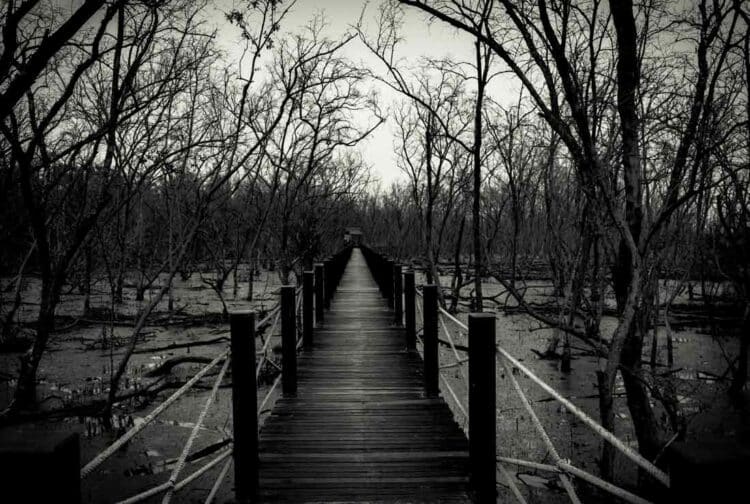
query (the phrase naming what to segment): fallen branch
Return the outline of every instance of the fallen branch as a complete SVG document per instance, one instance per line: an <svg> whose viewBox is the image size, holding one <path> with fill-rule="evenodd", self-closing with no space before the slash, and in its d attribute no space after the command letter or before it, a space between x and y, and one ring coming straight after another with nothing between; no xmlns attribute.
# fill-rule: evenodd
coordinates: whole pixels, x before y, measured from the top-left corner
<svg viewBox="0 0 750 504"><path fill-rule="evenodd" d="M148 372L145 376L150 377L155 377L164 375L170 373L173 368L184 363L200 363L205 364L210 362L213 360L209 357L195 356L182 356L178 357L172 358L164 362L156 368Z"/></svg>
<svg viewBox="0 0 750 504"><path fill-rule="evenodd" d="M181 344L174 343L166 346L150 348L139 349L133 352L135 354L143 354L160 352L184 348L213 345L216 344L229 341L229 338L225 337L220 337L209 340L186 343L179 343Z"/></svg>

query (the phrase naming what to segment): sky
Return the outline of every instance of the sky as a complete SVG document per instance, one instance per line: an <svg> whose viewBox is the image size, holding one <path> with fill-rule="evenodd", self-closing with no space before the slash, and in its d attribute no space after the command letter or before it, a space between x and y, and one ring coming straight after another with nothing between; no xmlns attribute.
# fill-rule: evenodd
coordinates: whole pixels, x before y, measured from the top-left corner
<svg viewBox="0 0 750 504"><path fill-rule="evenodd" d="M430 23L422 13L412 8L406 8L402 36L405 40L399 46L398 57L404 58L404 65L416 64L421 57L441 58L450 57L458 61L474 61L473 39L437 21ZM362 14L362 9L366 8L363 19L367 32L373 32L378 14L378 7L382 0L298 0L282 26L282 32L296 32L318 13L324 13L329 24L325 33L329 38L336 39L353 30L352 25L356 24ZM365 161L371 168L371 173L386 189L393 181L404 180L405 175L398 169L394 152L395 131L391 117L359 146ZM217 25L219 43L231 53L240 50L238 31L224 21L224 13L231 9L238 0L223 0L215 2L208 15ZM343 48L343 55L359 64L368 66L385 75L386 68L376 60L359 40L355 39ZM380 108L385 109L398 103L402 97L380 84L378 89L381 99Z"/></svg>

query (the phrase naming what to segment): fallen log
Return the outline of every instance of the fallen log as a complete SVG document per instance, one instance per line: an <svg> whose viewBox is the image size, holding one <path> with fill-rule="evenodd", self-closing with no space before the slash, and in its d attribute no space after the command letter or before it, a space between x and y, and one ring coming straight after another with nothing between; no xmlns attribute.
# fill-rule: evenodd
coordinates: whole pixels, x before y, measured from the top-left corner
<svg viewBox="0 0 750 504"><path fill-rule="evenodd" d="M141 354L154 353L178 349L202 346L207 346L229 341L229 337L219 337L208 340L185 343L174 343L166 346L150 348L144 348L133 351L133 354Z"/></svg>
<svg viewBox="0 0 750 504"><path fill-rule="evenodd" d="M195 356L186 355L184 356L176 357L169 359L154 369L145 374L146 377L158 377L170 373L174 367L186 363L201 363L205 364L211 362L213 359L209 357Z"/></svg>

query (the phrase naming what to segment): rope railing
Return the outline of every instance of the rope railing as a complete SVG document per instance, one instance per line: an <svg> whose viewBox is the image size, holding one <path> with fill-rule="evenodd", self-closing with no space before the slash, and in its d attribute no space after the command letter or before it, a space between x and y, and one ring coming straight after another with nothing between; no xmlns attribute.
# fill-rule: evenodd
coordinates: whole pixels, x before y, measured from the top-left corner
<svg viewBox="0 0 750 504"><path fill-rule="evenodd" d="M122 502L139 502L164 492L163 504L169 503L174 493L201 474L231 454L231 449L202 469L182 480L178 481L190 451L204 422L208 412L216 397L220 386L228 369L230 361L230 349L227 349L202 368L177 390L156 407L141 421L119 437L84 466L80 472L80 479L85 478L122 447L148 426L170 406L188 392L210 371L223 361L223 365L219 372L208 397L175 464L169 479L163 483L129 498ZM279 320L281 306L278 302L255 326L256 331L262 331L273 317L274 321L267 333L256 370L256 380L264 362L268 360L267 349ZM212 502L231 463L229 459L222 470L206 502ZM260 410L268 402L281 378L280 373L273 385L268 391L262 402Z"/></svg>
<svg viewBox="0 0 750 504"><path fill-rule="evenodd" d="M256 369L256 380L258 379L264 363L267 359L267 349L280 318L280 310L277 310L274 321L270 329L262 347L260 353L260 357Z"/></svg>
<svg viewBox="0 0 750 504"><path fill-rule="evenodd" d="M513 374L513 368L517 369L561 404L574 416L588 426L598 435L617 449L625 456L668 488L670 482L669 475L646 459L585 413L515 358L500 345L496 345L496 351L502 358L506 374L510 379L514 390L519 397L546 449L554 461L554 465L545 464L504 457L497 457L497 470L508 483L511 492L519 502L526 503L525 499L509 476L504 464L518 465L552 472L557 474L561 484L573 504L581 501L576 494L569 476L576 477L626 501L635 504L650 504L648 501L632 493L575 466L560 456L526 395ZM468 358L462 359L458 352L467 350L457 347L445 322L446 318L461 330L468 332L468 326L439 305L438 312L441 325L455 362L439 366L441 381L466 421L468 417L468 409L464 406L442 371L449 368L461 367L468 362ZM417 310L423 315L423 309L419 303L415 303ZM417 298L423 298L423 293L416 289ZM467 377L461 372L461 377L465 381Z"/></svg>
<svg viewBox="0 0 750 504"><path fill-rule="evenodd" d="M171 475L167 483L170 485L163 498L162 504L169 504L174 492L174 487L181 472L185 464L186 459L203 424L209 409L216 397L219 387L223 380L229 365L229 359L225 359L224 363L215 381L211 392L204 405L192 430L188 439L185 444Z"/></svg>
<svg viewBox="0 0 750 504"><path fill-rule="evenodd" d="M456 406L462 414L464 419L462 426L465 430L466 427L466 423L468 420L468 415L467 408L463 404L454 390L450 383L444 375L441 368L439 373L439 377L442 381L456 405ZM417 336L418 347L418 351L420 348L423 344L421 336ZM420 355L423 357L424 353L420 350Z"/></svg>
<svg viewBox="0 0 750 504"><path fill-rule="evenodd" d="M301 320L311 320L312 303L313 283L309 282L294 289L290 286L282 286L280 300L259 322L253 324L254 315L247 312L231 314L231 346L210 361L177 390L156 407L141 421L119 437L80 469L80 478L84 479L118 450L149 425L170 406L190 390L216 366L223 362L210 392L174 465L168 480L151 488L125 499L120 503L136 503L164 493L161 503L168 504L176 493L193 481L234 454L236 459L247 450L246 442L235 435L229 442L230 448L183 479L179 480L190 453L211 407L215 402L220 387L231 363L234 372L242 375L250 380L240 380L236 375L233 385L233 398L241 398L245 395L252 396L251 407L255 414L249 417L258 419L265 411L265 407L274 395L280 383L284 382L284 393L287 393L288 366L285 359L283 367L268 357L268 348L281 320L282 349L292 348L292 355L296 354L310 336L308 328L301 330ZM325 261L325 270L320 280L314 281L315 311L322 309L323 301L328 304L351 253L351 247L346 247ZM262 367L267 361L280 371L258 406L254 392ZM213 502L232 464L232 459L226 461L219 472L206 498L205 503ZM257 360L253 359L256 334L262 334L270 322L270 327L267 331ZM246 410L237 410L237 404L233 401L235 416L241 415L247 422ZM313 272L304 272L305 282L312 280ZM296 362L292 357L291 364L296 382ZM249 392L245 384L237 389L238 382L252 383ZM254 371L247 376L243 370L254 365ZM235 493L242 500L238 483ZM303 291L308 295L303 308ZM246 365L246 355L250 358L250 366ZM291 300L293 295L295 299L293 305L286 303ZM240 467L238 460L235 465L235 471ZM237 351L232 355L232 350L236 345Z"/></svg>
<svg viewBox="0 0 750 504"><path fill-rule="evenodd" d="M189 475L174 485L174 491L178 492L192 482L217 465L226 458L233 454L233 450L229 449L224 451L219 455L206 464ZM142 492L124 500L116 502L118 504L134 504L155 496L167 491L170 487L170 483L166 482Z"/></svg>
<svg viewBox="0 0 750 504"><path fill-rule="evenodd" d="M232 453L231 449L181 481L177 483L177 478L183 467L191 446L209 408L210 404L216 396L214 391L208 401L201 414L202 418L197 422L169 480L122 501L117 504L130 504L140 502L154 496L167 492L162 502L166 503L170 501L172 494L177 492L183 488L189 483L216 465L222 460ZM232 461L228 460L219 473L205 501L206 504L213 502L231 465ZM272 386L267 392L258 409L260 417L263 413L263 408L272 396L281 380L280 374L274 382ZM221 379L217 378L213 391L219 390L217 385L221 383ZM225 372L229 361L227 360L222 371Z"/></svg>
<svg viewBox="0 0 750 504"><path fill-rule="evenodd" d="M214 500L227 474L232 463L232 459L226 461L224 465L218 475L204 503L205 504L211 504Z"/></svg>
<svg viewBox="0 0 750 504"><path fill-rule="evenodd" d="M507 481L512 493L520 504L527 504L526 500L508 471L503 464L497 464L497 469L503 478Z"/></svg>
<svg viewBox="0 0 750 504"><path fill-rule="evenodd" d="M228 348L199 371L187 382L158 406L139 423L135 425L95 457L81 469L80 478L85 478L94 470L117 451L121 447L147 426L162 413L173 403L181 397L197 383L204 376L221 361L227 358L229 354Z"/></svg>
<svg viewBox="0 0 750 504"><path fill-rule="evenodd" d="M274 320L270 328L267 332L267 336L260 351L260 356L256 368L256 380L258 380L264 363L268 362L280 370L279 366L269 359L267 353L268 347L280 320L280 304L277 304L276 306L260 323L256 324L256 330L261 327L274 315ZM300 296L302 289L300 286L296 291L296 311L300 312L302 296Z"/></svg>
<svg viewBox="0 0 750 504"><path fill-rule="evenodd" d="M148 415L140 422L134 426L96 456L81 469L80 476L82 479L86 477L120 448L151 423L172 404L184 395L188 391L213 368L228 357L231 350L227 349L201 369L188 381L160 404ZM256 324L256 329L260 329L267 324L271 317L278 314L280 308L278 304L261 321Z"/></svg>
<svg viewBox="0 0 750 504"><path fill-rule="evenodd" d="M463 416L464 420L462 426L465 431L468 419L468 409L462 402L448 380L443 373L444 368L460 366L460 364L455 363L449 366L439 368L439 378L445 386L456 406ZM416 307L421 316L423 310L417 302ZM455 346L452 346L456 357L460 362L460 358L457 353ZM417 339L418 343L423 346L422 338L418 335ZM466 380L466 376L461 369L461 374L464 381ZM421 297L421 292L416 291L419 296ZM419 354L423 356L423 351ZM448 340L452 343L452 339ZM447 337L451 338L450 335Z"/></svg>
<svg viewBox="0 0 750 504"><path fill-rule="evenodd" d="M663 471L627 445L570 401L525 366L501 346L497 345L496 350L515 367L560 403L572 414L587 425L597 434L611 444L631 460L667 487L669 486L669 476ZM440 313L463 329L468 330L467 326L452 316L444 308L439 307Z"/></svg>

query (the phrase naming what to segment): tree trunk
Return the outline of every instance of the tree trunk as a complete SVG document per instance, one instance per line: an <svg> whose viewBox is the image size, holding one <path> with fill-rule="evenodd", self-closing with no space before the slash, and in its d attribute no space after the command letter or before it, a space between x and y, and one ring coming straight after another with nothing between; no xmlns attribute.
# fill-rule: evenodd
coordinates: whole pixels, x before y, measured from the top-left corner
<svg viewBox="0 0 750 504"><path fill-rule="evenodd" d="M114 298L115 303L119 304L123 302L124 277L124 266L122 262L118 268L118 275L116 281L115 291Z"/></svg>
<svg viewBox="0 0 750 504"><path fill-rule="evenodd" d="M639 247L642 222L642 201L641 182L642 172L639 147L639 120L637 112L637 95L640 79L637 32L632 0L609 0L610 7L617 36L617 107L620 118L622 145L622 161L625 195L625 224L620 225L620 245L613 280L620 317L618 326L613 336L607 365L610 392L614 387L614 379L620 364L627 370L622 374L625 381L628 405L639 442L639 450L648 458L653 458L653 447L658 445L658 429L649 400L648 392L639 377L643 334L642 325L635 322L645 307L641 302L643 284L642 273L648 271L640 262L648 257L642 255Z"/></svg>
<svg viewBox="0 0 750 504"><path fill-rule="evenodd" d="M102 417L106 419L110 417L119 389L120 382L127 369L129 361L137 345L138 338L146 323L149 316L158 304L163 298L167 291L177 272L178 266L183 261L188 249L192 244L201 221L199 219L191 228L183 240L178 250L178 254L171 270L169 271L166 284L160 288L148 305L138 316L136 321L127 346L121 359L111 376L110 385L107 402L103 408L102 413Z"/></svg>
<svg viewBox="0 0 750 504"><path fill-rule="evenodd" d="M599 406L600 420L602 427L613 433L615 432L614 413L614 402L613 391L609 384L611 380L604 366L600 364L600 370L597 371L597 383L599 395ZM606 441L602 441L601 457L599 462L601 478L612 482L614 474L614 460L615 450L613 446Z"/></svg>
<svg viewBox="0 0 750 504"><path fill-rule="evenodd" d="M247 301L252 301L254 293L253 290L253 283L255 275L254 267L252 259L248 265L248 292L246 298Z"/></svg>
<svg viewBox="0 0 750 504"><path fill-rule="evenodd" d="M54 328L54 320L57 296L53 292L54 288L52 278L42 278L42 284L39 313L37 320L36 335L32 346L20 359L21 366L13 403L10 408L15 411L23 409L32 409L36 403L37 371L51 332Z"/></svg>
<svg viewBox="0 0 750 504"><path fill-rule="evenodd" d="M482 44L478 39L475 43L477 73L477 93L474 118L473 172L472 232L473 236L474 262L474 269L475 311L483 312L483 302L482 279L483 274L482 259L481 234L481 166L482 132L482 111L484 91L488 73L489 61L489 50L483 59L482 52Z"/></svg>
<svg viewBox="0 0 750 504"><path fill-rule="evenodd" d="M653 373L656 365L658 345L658 334L659 308L659 279L658 275L655 275L655 285L653 295L654 303L653 301L652 334L650 360L650 366Z"/></svg>
<svg viewBox="0 0 750 504"><path fill-rule="evenodd" d="M621 363L623 369L622 374L627 399L627 403L638 442L639 451L647 460L654 460L662 447L661 429L650 403L650 395L645 383L641 367L641 359L645 332L650 314L648 309L638 314L638 323L632 324L630 333L623 349ZM640 487L647 486L652 479L640 470L639 473Z"/></svg>
<svg viewBox="0 0 750 504"><path fill-rule="evenodd" d="M168 312L170 316L170 318L174 311L174 283L172 278L168 282Z"/></svg>
<svg viewBox="0 0 750 504"><path fill-rule="evenodd" d="M561 361L561 365L560 370L564 373L571 373L571 361L572 359L570 341L570 335L566 332L563 339L563 351Z"/></svg>
<svg viewBox="0 0 750 504"><path fill-rule="evenodd" d="M450 310L453 314L457 312L460 298L460 292L463 281L463 276L461 266L461 251L466 219L462 217L457 238L454 256L454 276L452 284L453 298L451 303Z"/></svg>
<svg viewBox="0 0 750 504"><path fill-rule="evenodd" d="M748 371L748 348L750 345L750 302L747 302L745 308L743 318L743 322L741 326L740 346L738 358L738 364L733 375L732 381L729 392L732 397L740 397L747 381Z"/></svg>
<svg viewBox="0 0 750 504"><path fill-rule="evenodd" d="M86 246L84 252L84 272L83 287L84 291L83 312L83 317L89 317L91 312L91 287L92 265L92 254L90 246Z"/></svg>
<svg viewBox="0 0 750 504"><path fill-rule="evenodd" d="M22 302L22 293L24 286L24 273L29 260L36 246L35 241L30 248L18 270L14 289L13 302L10 309L7 313L3 322L2 331L0 334L0 342L7 341L12 335L12 328L16 313Z"/></svg>
<svg viewBox="0 0 750 504"><path fill-rule="evenodd" d="M142 276L139 280L139 284L137 285L136 290L135 300L140 302L144 300L146 287L144 281L143 283L143 278Z"/></svg>

